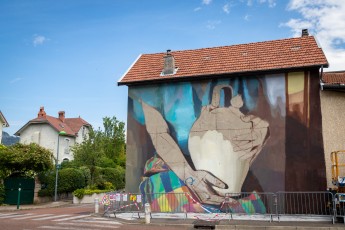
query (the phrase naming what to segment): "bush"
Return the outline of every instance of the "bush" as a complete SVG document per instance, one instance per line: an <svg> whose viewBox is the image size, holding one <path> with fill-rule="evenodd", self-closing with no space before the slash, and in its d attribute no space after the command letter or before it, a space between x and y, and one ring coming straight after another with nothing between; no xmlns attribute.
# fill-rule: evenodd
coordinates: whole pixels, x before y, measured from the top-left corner
<svg viewBox="0 0 345 230"><path fill-rule="evenodd" d="M106 182L111 182L113 185L115 190L116 189L123 189L125 186L125 171L122 167L118 166L114 167L116 168L99 168L99 171L102 183L104 184ZM104 187L105 189L105 184Z"/></svg>
<svg viewBox="0 0 345 230"><path fill-rule="evenodd" d="M70 168L78 168L78 166L74 163L73 159L72 161L63 161L61 164L61 169Z"/></svg>
<svg viewBox="0 0 345 230"><path fill-rule="evenodd" d="M38 195L39 197L43 197L52 196L53 195L52 191L51 191L47 189L42 189L38 191Z"/></svg>
<svg viewBox="0 0 345 230"><path fill-rule="evenodd" d="M116 166L115 162L112 160L106 157L101 157L99 162L98 166L104 168L115 168Z"/></svg>
<svg viewBox="0 0 345 230"><path fill-rule="evenodd" d="M75 196L80 199L82 199L85 193L85 189L78 189L74 191L73 194Z"/></svg>
<svg viewBox="0 0 345 230"><path fill-rule="evenodd" d="M79 170L83 173L83 177L85 181L85 184L88 185L89 185L91 180L91 176L90 169L88 167L84 166L80 167Z"/></svg>
<svg viewBox="0 0 345 230"><path fill-rule="evenodd" d="M86 185L86 181L83 170L72 168L67 168L59 170L58 181L58 193L68 193L80 188L84 188ZM41 196L47 196L47 195L51 196L54 194L55 190L55 182L56 172L54 171L50 171L45 173L39 174L39 179L42 185L42 189L40 190L38 195Z"/></svg>
<svg viewBox="0 0 345 230"><path fill-rule="evenodd" d="M40 173L38 175L38 180L40 181L41 185L41 190L38 191L38 196L42 197L47 196L52 196L54 195L55 183L55 175L56 177L55 171L51 170L46 172Z"/></svg>
<svg viewBox="0 0 345 230"><path fill-rule="evenodd" d="M85 196L83 195L91 195L95 193L97 194L104 193L111 191L113 191L108 189L108 190L92 189L78 189L73 192L73 195L80 199L81 199Z"/></svg>
<svg viewBox="0 0 345 230"><path fill-rule="evenodd" d="M0 184L0 205L3 204L3 203L5 199L5 188L3 184Z"/></svg>
<svg viewBox="0 0 345 230"><path fill-rule="evenodd" d="M86 187L84 176L81 170L76 169L72 168L66 168L59 171L58 193L65 193L72 192L77 189Z"/></svg>

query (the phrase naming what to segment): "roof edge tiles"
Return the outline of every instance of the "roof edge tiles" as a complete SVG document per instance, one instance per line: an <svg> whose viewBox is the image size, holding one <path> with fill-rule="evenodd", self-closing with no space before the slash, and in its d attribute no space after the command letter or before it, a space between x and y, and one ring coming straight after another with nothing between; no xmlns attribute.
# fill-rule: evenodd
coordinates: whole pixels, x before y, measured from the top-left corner
<svg viewBox="0 0 345 230"><path fill-rule="evenodd" d="M9 127L9 124L6 119L2 112L0 110L0 119L2 122L4 127Z"/></svg>
<svg viewBox="0 0 345 230"><path fill-rule="evenodd" d="M328 67L328 62L322 50L313 36L303 36L305 37L291 38L251 43L200 49L176 51L170 53L175 57L176 67L180 70L175 74L164 76L161 75L164 63L163 59L166 53L143 54L142 53L118 82L118 85L122 85L143 84L151 82L172 81L180 81L188 79L192 79L220 77L225 75L253 73L258 72L267 72L279 70L286 70L302 68L313 68Z"/></svg>
<svg viewBox="0 0 345 230"><path fill-rule="evenodd" d="M122 80L134 65L142 55L143 54L139 54L137 58L136 59L132 64L122 76L119 80L118 83L122 81Z"/></svg>
<svg viewBox="0 0 345 230"><path fill-rule="evenodd" d="M73 136L75 137L80 129L84 126L91 127L91 126L88 122L81 118L80 117L76 118L65 118L64 116L62 121L61 119L63 118L59 117L55 117L51 116L45 114L44 107L41 107L39 112L38 117L35 118L29 121L14 134L14 135L19 136L23 131L25 129L30 125L41 124L46 124L50 126L55 130L58 132L62 131L66 132L65 136Z"/></svg>

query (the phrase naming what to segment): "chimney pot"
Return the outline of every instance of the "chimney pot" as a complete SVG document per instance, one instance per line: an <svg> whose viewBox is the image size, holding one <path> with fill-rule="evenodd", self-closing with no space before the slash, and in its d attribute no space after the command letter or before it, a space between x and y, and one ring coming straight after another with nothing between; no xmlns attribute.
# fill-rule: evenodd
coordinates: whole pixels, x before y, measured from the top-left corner
<svg viewBox="0 0 345 230"><path fill-rule="evenodd" d="M302 37L310 36L309 35L308 29L302 29Z"/></svg>
<svg viewBox="0 0 345 230"><path fill-rule="evenodd" d="M65 111L59 111L58 116L59 114L59 118L63 123L65 120Z"/></svg>
<svg viewBox="0 0 345 230"><path fill-rule="evenodd" d="M46 111L45 113L44 108L45 107L41 106L39 111L38 114L37 118L46 118Z"/></svg>

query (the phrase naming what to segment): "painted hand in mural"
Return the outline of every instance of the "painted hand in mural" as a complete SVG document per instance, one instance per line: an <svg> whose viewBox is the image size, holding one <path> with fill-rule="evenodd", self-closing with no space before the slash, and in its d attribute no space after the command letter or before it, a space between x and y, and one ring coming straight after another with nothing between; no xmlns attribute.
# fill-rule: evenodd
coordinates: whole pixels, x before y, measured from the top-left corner
<svg viewBox="0 0 345 230"><path fill-rule="evenodd" d="M204 170L195 171L190 167L178 145L173 139L170 134L170 131L166 122L162 116L157 110L143 102L142 105L145 117L146 128L151 138L153 144L158 154L178 177L185 182L185 183L194 193L199 198L201 203L214 204L219 204L225 199L215 192L214 188L224 189L227 187L225 183L214 176L210 173Z"/></svg>
<svg viewBox="0 0 345 230"><path fill-rule="evenodd" d="M203 107L200 116L193 126L190 132L188 146L195 168L199 170L207 170L226 183L227 189L219 188L214 188L219 194L240 192L244 181L248 173L251 164L260 152L266 141L269 135L268 129L269 125L267 122L253 115L245 115L239 110L243 105L243 101L241 95L232 96L232 88L227 85L218 85L213 89L212 104ZM225 87L231 94L230 107L219 107L220 91Z"/></svg>

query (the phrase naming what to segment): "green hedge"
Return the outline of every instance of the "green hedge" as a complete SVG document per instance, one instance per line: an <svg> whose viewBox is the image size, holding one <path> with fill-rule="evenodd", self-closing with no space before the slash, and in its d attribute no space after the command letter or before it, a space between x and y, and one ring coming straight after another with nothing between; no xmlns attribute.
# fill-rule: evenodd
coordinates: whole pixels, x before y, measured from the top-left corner
<svg viewBox="0 0 345 230"><path fill-rule="evenodd" d="M115 190L123 189L125 186L125 171L122 167L118 166L114 167L116 168L99 168L97 169L99 173L100 178L98 179L97 177L97 184L100 189L104 189L105 187L105 182L109 182L113 184ZM98 182L102 182L104 185L104 187L100 186L100 183Z"/></svg>
<svg viewBox="0 0 345 230"><path fill-rule="evenodd" d="M111 189L99 190L101 189L78 189L73 192L73 195L80 199L81 199L85 196L83 195L91 195L95 193L96 194L104 193L112 191Z"/></svg>
<svg viewBox="0 0 345 230"><path fill-rule="evenodd" d="M58 179L58 193L68 193L80 188L84 188L87 184L86 185L87 180L85 174L87 174L88 173L84 170L72 168L67 168L59 170ZM55 188L55 171L50 171L39 175L39 179L42 184L42 188L37 195L42 196L51 196L54 194Z"/></svg>
<svg viewBox="0 0 345 230"><path fill-rule="evenodd" d="M67 168L59 171L58 193L65 193L72 192L77 189L82 188L86 186L84 176L81 170L72 168Z"/></svg>
<svg viewBox="0 0 345 230"><path fill-rule="evenodd" d="M0 205L3 204L5 197L5 188L3 184L0 184Z"/></svg>

